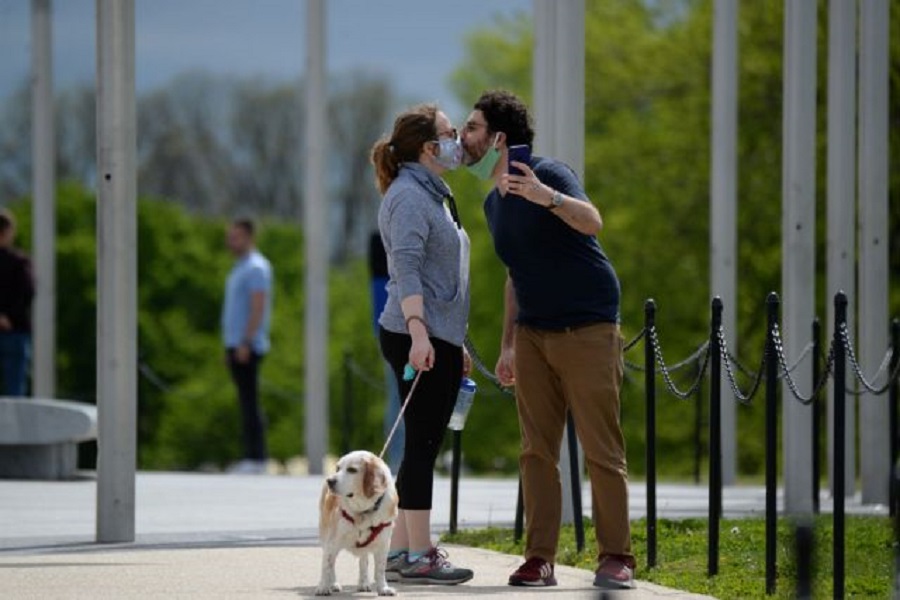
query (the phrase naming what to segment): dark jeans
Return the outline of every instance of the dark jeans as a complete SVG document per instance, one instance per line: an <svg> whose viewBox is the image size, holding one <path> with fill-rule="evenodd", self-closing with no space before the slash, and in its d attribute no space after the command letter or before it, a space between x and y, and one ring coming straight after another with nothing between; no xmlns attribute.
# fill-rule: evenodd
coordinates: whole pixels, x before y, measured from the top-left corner
<svg viewBox="0 0 900 600"><path fill-rule="evenodd" d="M25 396L27 391L27 375L31 349L31 337L29 333L15 332L1 332L0 337L0 381L4 384L0 388L0 395L13 396Z"/></svg>
<svg viewBox="0 0 900 600"><path fill-rule="evenodd" d="M432 506L434 467L459 390L463 371L463 357L462 348L436 338L430 338L436 354L432 370L423 373L415 392L404 413L405 433L405 443L403 456L396 484L398 491L400 508L408 510L430 510ZM411 343L411 336L386 331L382 328L379 333L382 353L391 366L398 383L402 404L411 389L413 381L403 381L403 372L408 360Z"/></svg>
<svg viewBox="0 0 900 600"><path fill-rule="evenodd" d="M259 366L262 360L262 355L251 353L250 358L246 363L239 363L236 359L236 351L230 347L227 351L227 359L232 378L237 389L242 421L244 445L244 458L252 460L265 460L267 456L264 417L258 400L258 376Z"/></svg>

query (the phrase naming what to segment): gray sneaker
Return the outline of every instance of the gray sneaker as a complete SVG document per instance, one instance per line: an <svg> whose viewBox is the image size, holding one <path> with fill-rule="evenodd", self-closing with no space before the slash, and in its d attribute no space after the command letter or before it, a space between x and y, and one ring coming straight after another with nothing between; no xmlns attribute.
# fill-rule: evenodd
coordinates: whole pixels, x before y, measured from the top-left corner
<svg viewBox="0 0 900 600"><path fill-rule="evenodd" d="M401 581L401 575L400 573L401 569L407 565L407 559L408 553L405 551L401 551L396 557L387 559L385 573L387 582L396 582Z"/></svg>
<svg viewBox="0 0 900 600"><path fill-rule="evenodd" d="M474 575L472 570L455 567L447 560L447 554L445 550L433 547L427 553L411 563L407 563L400 571L401 581L405 583L437 584L442 585L454 585L464 583L470 580Z"/></svg>

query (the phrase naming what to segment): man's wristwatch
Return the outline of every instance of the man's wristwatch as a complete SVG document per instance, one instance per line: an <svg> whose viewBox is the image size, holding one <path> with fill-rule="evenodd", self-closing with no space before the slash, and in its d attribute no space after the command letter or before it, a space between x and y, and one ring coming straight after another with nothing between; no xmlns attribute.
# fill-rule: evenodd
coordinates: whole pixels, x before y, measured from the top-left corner
<svg viewBox="0 0 900 600"><path fill-rule="evenodd" d="M558 191L554 190L550 204L546 205L549 210L553 210L560 207L563 203L564 199L563 195Z"/></svg>

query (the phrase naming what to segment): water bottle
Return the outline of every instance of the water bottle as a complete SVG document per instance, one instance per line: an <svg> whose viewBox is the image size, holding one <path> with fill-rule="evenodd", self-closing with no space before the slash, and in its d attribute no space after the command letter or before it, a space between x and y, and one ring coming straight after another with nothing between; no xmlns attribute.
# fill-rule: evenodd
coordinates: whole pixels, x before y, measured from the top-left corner
<svg viewBox="0 0 900 600"><path fill-rule="evenodd" d="M476 382L466 376L462 380L454 409L448 424L448 428L452 430L459 431L463 430L467 416L472 404L477 387Z"/></svg>

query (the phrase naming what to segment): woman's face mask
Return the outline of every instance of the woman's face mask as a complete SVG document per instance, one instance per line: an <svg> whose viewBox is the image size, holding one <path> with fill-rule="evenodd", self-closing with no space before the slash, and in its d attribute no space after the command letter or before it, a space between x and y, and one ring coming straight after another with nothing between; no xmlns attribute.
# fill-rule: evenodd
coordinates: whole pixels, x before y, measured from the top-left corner
<svg viewBox="0 0 900 600"><path fill-rule="evenodd" d="M467 166L468 170L477 177L482 180L490 179L501 156L501 152L496 146L499 135L497 132L491 145L482 157L477 162Z"/></svg>
<svg viewBox="0 0 900 600"><path fill-rule="evenodd" d="M442 167L449 170L454 170L458 168L462 162L463 150L460 140L457 136L456 138L444 138L437 141L439 151L434 160Z"/></svg>

